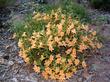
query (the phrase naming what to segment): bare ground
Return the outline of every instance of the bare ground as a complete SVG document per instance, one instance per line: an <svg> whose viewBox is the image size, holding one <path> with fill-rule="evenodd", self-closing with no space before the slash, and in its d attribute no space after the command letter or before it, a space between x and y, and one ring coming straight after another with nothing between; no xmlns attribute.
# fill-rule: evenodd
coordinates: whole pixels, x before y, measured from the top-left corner
<svg viewBox="0 0 110 82"><path fill-rule="evenodd" d="M94 23L89 26L92 28L98 31L99 35L104 39L102 39L103 45L104 45L102 49L99 50L101 51L97 53L90 57L87 62L88 62L89 67L85 70L83 69L78 71L73 77L66 81L69 82L110 82L110 25L107 21L110 19L104 19L104 22L102 19L100 20L95 17L99 17L98 16L106 17L108 18L110 15L110 13L106 13L95 10L89 10L90 14L90 17L93 18ZM0 82L58 82L56 81L48 80L44 80L32 70L31 66L25 64L23 60L18 55L18 53L19 49L17 45L17 42L14 38L13 40L12 34L14 34L10 32L10 29L6 29L8 28L4 29L0 29Z"/></svg>

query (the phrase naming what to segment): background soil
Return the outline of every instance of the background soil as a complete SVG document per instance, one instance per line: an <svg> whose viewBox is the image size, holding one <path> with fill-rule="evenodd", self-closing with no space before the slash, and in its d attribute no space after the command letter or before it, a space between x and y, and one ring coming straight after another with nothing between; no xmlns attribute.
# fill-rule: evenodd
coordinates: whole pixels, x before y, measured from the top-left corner
<svg viewBox="0 0 110 82"><path fill-rule="evenodd" d="M89 67L85 70L83 69L78 71L73 77L66 81L69 82L110 82L110 13L105 12L96 10L91 8L91 7L88 8L86 3L88 3L84 1L80 3L83 3L87 8L88 13L89 11L89 16L91 17L93 22L92 23L90 26L90 28L92 28L98 32L98 33L102 38L103 48L99 50L101 52L98 52L89 58L87 62L88 62ZM2 26L0 28L0 82L56 82L58 81L46 80L45 80L41 77L31 70L31 66L25 64L21 57L18 56L18 53L19 49L17 45L17 41L13 38L13 34L8 27L7 23L6 23L7 21L6 21L3 23L6 24L5 28L1 28ZM19 18L16 20L22 20L24 13L29 12L27 11L32 12L33 10L33 6L32 8L30 4L28 1L27 6L24 7L20 6L16 8L11 8L14 14L13 19ZM102 16L102 19L98 19L101 18ZM8 19L8 23L9 21Z"/></svg>

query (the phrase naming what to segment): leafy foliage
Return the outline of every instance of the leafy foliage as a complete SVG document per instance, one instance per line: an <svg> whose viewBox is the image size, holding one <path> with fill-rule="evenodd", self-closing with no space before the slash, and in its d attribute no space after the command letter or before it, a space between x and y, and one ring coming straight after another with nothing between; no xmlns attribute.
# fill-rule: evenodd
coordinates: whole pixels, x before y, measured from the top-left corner
<svg viewBox="0 0 110 82"><path fill-rule="evenodd" d="M42 6L41 4L40 6L36 8L36 13L37 11L40 12L51 13L51 12L53 9L56 10L59 8L63 9L62 10L62 13L69 15L72 15L70 16L74 19L75 18L76 20L76 17L79 21L84 22L90 22L90 20L87 13L85 9L82 5L77 4L74 0L62 0L64 1L60 0L62 1L60 3L56 5L52 5L48 4L49 5L45 4Z"/></svg>

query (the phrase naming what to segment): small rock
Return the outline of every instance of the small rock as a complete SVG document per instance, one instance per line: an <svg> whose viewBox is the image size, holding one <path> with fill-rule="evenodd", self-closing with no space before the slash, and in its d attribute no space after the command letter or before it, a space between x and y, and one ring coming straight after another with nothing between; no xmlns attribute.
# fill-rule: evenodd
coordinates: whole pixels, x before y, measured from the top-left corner
<svg viewBox="0 0 110 82"><path fill-rule="evenodd" d="M81 76L81 75L83 71L84 70L79 70L78 73L77 71L75 75L80 76Z"/></svg>
<svg viewBox="0 0 110 82"><path fill-rule="evenodd" d="M17 78L13 78L12 77L11 82L18 82Z"/></svg>
<svg viewBox="0 0 110 82"><path fill-rule="evenodd" d="M1 50L0 52L0 57L2 57L5 53L4 54Z"/></svg>
<svg viewBox="0 0 110 82"><path fill-rule="evenodd" d="M2 58L0 58L0 64L4 64L5 62L6 61Z"/></svg>
<svg viewBox="0 0 110 82"><path fill-rule="evenodd" d="M38 78L37 80L38 76L36 73L31 73L30 76L30 80L32 80L34 82L34 81L37 82Z"/></svg>
<svg viewBox="0 0 110 82"><path fill-rule="evenodd" d="M92 76L94 75L89 75L84 82L92 82Z"/></svg>
<svg viewBox="0 0 110 82"><path fill-rule="evenodd" d="M13 45L12 50L13 51L17 51L18 49L19 48L15 45Z"/></svg>
<svg viewBox="0 0 110 82"><path fill-rule="evenodd" d="M10 66L14 64L14 62L13 61L9 61L8 64L9 66L10 64Z"/></svg>
<svg viewBox="0 0 110 82"><path fill-rule="evenodd" d="M78 78L78 82L82 82L83 78Z"/></svg>
<svg viewBox="0 0 110 82"><path fill-rule="evenodd" d="M96 71L101 68L98 64L92 64L91 69L92 71Z"/></svg>
<svg viewBox="0 0 110 82"><path fill-rule="evenodd" d="M20 57L16 56L15 61L20 64L24 63L23 59Z"/></svg>
<svg viewBox="0 0 110 82"><path fill-rule="evenodd" d="M0 80L3 80L7 77L4 77L4 76L6 73L7 69L8 69L6 65L0 64ZM2 81L0 81L0 82L1 82Z"/></svg>

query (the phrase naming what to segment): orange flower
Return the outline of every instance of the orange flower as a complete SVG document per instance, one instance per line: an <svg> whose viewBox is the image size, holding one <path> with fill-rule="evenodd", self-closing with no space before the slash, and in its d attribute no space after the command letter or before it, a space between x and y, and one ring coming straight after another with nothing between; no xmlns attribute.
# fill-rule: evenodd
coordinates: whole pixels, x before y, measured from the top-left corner
<svg viewBox="0 0 110 82"><path fill-rule="evenodd" d="M38 47L41 48L43 47L43 43L41 42L40 42Z"/></svg>
<svg viewBox="0 0 110 82"><path fill-rule="evenodd" d="M62 63L61 62L61 57L59 53L57 56L56 54L56 59L57 57L56 62L58 64Z"/></svg>
<svg viewBox="0 0 110 82"><path fill-rule="evenodd" d="M58 46L66 46L67 45L65 41L61 41L63 42L58 42Z"/></svg>
<svg viewBox="0 0 110 82"><path fill-rule="evenodd" d="M102 47L102 44L101 43L97 43L96 45L98 49Z"/></svg>
<svg viewBox="0 0 110 82"><path fill-rule="evenodd" d="M57 74L55 74L55 78L58 80L60 76Z"/></svg>
<svg viewBox="0 0 110 82"><path fill-rule="evenodd" d="M63 81L67 78L65 78L65 74L63 74L59 76L59 80L62 82L65 82Z"/></svg>
<svg viewBox="0 0 110 82"><path fill-rule="evenodd" d="M58 13L54 13L55 15L55 19L58 19Z"/></svg>
<svg viewBox="0 0 110 82"><path fill-rule="evenodd" d="M35 65L34 66L33 68L35 72L39 73L40 71L40 67L39 67Z"/></svg>
<svg viewBox="0 0 110 82"><path fill-rule="evenodd" d="M54 38L55 42L59 43L58 42L62 39L61 38L56 37Z"/></svg>
<svg viewBox="0 0 110 82"><path fill-rule="evenodd" d="M71 32L75 34L76 34L76 30L74 29L72 29Z"/></svg>
<svg viewBox="0 0 110 82"><path fill-rule="evenodd" d="M21 57L23 53L20 49L19 54L20 58Z"/></svg>
<svg viewBox="0 0 110 82"><path fill-rule="evenodd" d="M23 43L21 39L19 39L18 46L21 48L23 48Z"/></svg>
<svg viewBox="0 0 110 82"><path fill-rule="evenodd" d="M22 36L25 37L27 36L26 33L27 32L23 32Z"/></svg>
<svg viewBox="0 0 110 82"><path fill-rule="evenodd" d="M55 56L50 55L50 56L49 60L52 61L53 61L54 57Z"/></svg>
<svg viewBox="0 0 110 82"><path fill-rule="evenodd" d="M44 20L48 20L49 18L48 14L47 16L46 14L43 18Z"/></svg>
<svg viewBox="0 0 110 82"><path fill-rule="evenodd" d="M92 34L94 37L96 35L96 31L93 31Z"/></svg>
<svg viewBox="0 0 110 82"><path fill-rule="evenodd" d="M25 58L23 58L26 63L29 63L30 59L27 57Z"/></svg>
<svg viewBox="0 0 110 82"><path fill-rule="evenodd" d="M71 59L69 59L68 62L69 65L72 65L73 63Z"/></svg>
<svg viewBox="0 0 110 82"><path fill-rule="evenodd" d="M65 20L65 15L63 14L61 16L63 21L64 18Z"/></svg>
<svg viewBox="0 0 110 82"><path fill-rule="evenodd" d="M72 48L69 48L66 52L66 54L70 54L72 50Z"/></svg>
<svg viewBox="0 0 110 82"><path fill-rule="evenodd" d="M67 38L66 37L66 42L68 45L69 46L74 46L75 42L76 44L77 39L75 38L71 41Z"/></svg>
<svg viewBox="0 0 110 82"><path fill-rule="evenodd" d="M44 64L47 68L51 63L50 61L46 60Z"/></svg>
<svg viewBox="0 0 110 82"><path fill-rule="evenodd" d="M49 40L47 45L48 45L50 51L52 52L54 49L52 45L53 43L54 42Z"/></svg>
<svg viewBox="0 0 110 82"><path fill-rule="evenodd" d="M52 73L50 76L50 78L55 80L56 79L55 74L56 73Z"/></svg>
<svg viewBox="0 0 110 82"><path fill-rule="evenodd" d="M29 57L27 57L26 51L23 50L22 52L20 49L19 54L19 56L23 58L26 63L29 63L30 60Z"/></svg>
<svg viewBox="0 0 110 82"><path fill-rule="evenodd" d="M51 74L52 74L52 70L48 67L46 67L45 70L46 73Z"/></svg>
<svg viewBox="0 0 110 82"><path fill-rule="evenodd" d="M35 32L35 31L32 33L33 37L30 37L35 39L35 37L38 38L40 37L40 33L39 32Z"/></svg>
<svg viewBox="0 0 110 82"><path fill-rule="evenodd" d="M71 53L72 58L76 58L76 49L74 47L72 50L72 55Z"/></svg>
<svg viewBox="0 0 110 82"><path fill-rule="evenodd" d="M82 29L86 30L87 32L88 30L89 29L87 25L82 25Z"/></svg>
<svg viewBox="0 0 110 82"><path fill-rule="evenodd" d="M57 53L56 58L60 58L61 57L59 53L58 55Z"/></svg>
<svg viewBox="0 0 110 82"><path fill-rule="evenodd" d="M75 38L74 37L72 41L75 43L76 43L77 39Z"/></svg>
<svg viewBox="0 0 110 82"><path fill-rule="evenodd" d="M66 46L67 45L65 41L62 41L62 46Z"/></svg>
<svg viewBox="0 0 110 82"><path fill-rule="evenodd" d="M77 68L73 68L72 70L74 73L77 72Z"/></svg>
<svg viewBox="0 0 110 82"><path fill-rule="evenodd" d="M17 38L15 37L17 36L15 32L12 37L12 39Z"/></svg>
<svg viewBox="0 0 110 82"><path fill-rule="evenodd" d="M58 42L58 46L62 46L62 42Z"/></svg>
<svg viewBox="0 0 110 82"><path fill-rule="evenodd" d="M58 24L57 26L58 28L58 32L59 34L62 30L62 24Z"/></svg>
<svg viewBox="0 0 110 82"><path fill-rule="evenodd" d="M70 73L66 73L66 78L69 79L72 75L72 73L68 72Z"/></svg>
<svg viewBox="0 0 110 82"><path fill-rule="evenodd" d="M45 79L48 79L49 77L48 73L44 71L43 70L42 75Z"/></svg>
<svg viewBox="0 0 110 82"><path fill-rule="evenodd" d="M24 57L22 58L26 58L28 56L26 55L24 50L20 50L19 52L19 56Z"/></svg>
<svg viewBox="0 0 110 82"><path fill-rule="evenodd" d="M31 46L32 44L31 48L35 48L36 46L36 41L35 40L31 40Z"/></svg>
<svg viewBox="0 0 110 82"><path fill-rule="evenodd" d="M64 74L64 70L60 70L59 75L63 75Z"/></svg>
<svg viewBox="0 0 110 82"><path fill-rule="evenodd" d="M88 37L86 36L81 36L81 38L84 42L88 41Z"/></svg>
<svg viewBox="0 0 110 82"><path fill-rule="evenodd" d="M76 66L79 65L80 62L79 59L75 59L74 63L75 63Z"/></svg>
<svg viewBox="0 0 110 82"><path fill-rule="evenodd" d="M59 58L57 58L56 61L57 64L61 64L61 57Z"/></svg>
<svg viewBox="0 0 110 82"><path fill-rule="evenodd" d="M32 18L35 19L36 19L42 15L39 13L38 13Z"/></svg>
<svg viewBox="0 0 110 82"><path fill-rule="evenodd" d="M69 41L68 46L74 46L74 41Z"/></svg>
<svg viewBox="0 0 110 82"><path fill-rule="evenodd" d="M91 41L89 39L89 45L93 48L95 48L95 44Z"/></svg>
<svg viewBox="0 0 110 82"><path fill-rule="evenodd" d="M74 24L73 23L67 28L66 33L69 35L72 28L74 28Z"/></svg>
<svg viewBox="0 0 110 82"><path fill-rule="evenodd" d="M60 70L59 67L56 67L55 70L56 75Z"/></svg>
<svg viewBox="0 0 110 82"><path fill-rule="evenodd" d="M81 52L86 49L87 49L87 46L86 45L82 43L81 45L80 43L79 50Z"/></svg>
<svg viewBox="0 0 110 82"><path fill-rule="evenodd" d="M48 28L52 27L51 26L50 22L45 26Z"/></svg>
<svg viewBox="0 0 110 82"><path fill-rule="evenodd" d="M59 32L59 35L57 35L63 37L64 36L64 32Z"/></svg>
<svg viewBox="0 0 110 82"><path fill-rule="evenodd" d="M46 34L48 37L51 33L50 29L47 29Z"/></svg>
<svg viewBox="0 0 110 82"><path fill-rule="evenodd" d="M50 35L48 39L48 43L50 43L51 42L52 44L52 40L53 38L52 37L54 36Z"/></svg>
<svg viewBox="0 0 110 82"><path fill-rule="evenodd" d="M51 51L51 53L54 49L50 44L49 49Z"/></svg>
<svg viewBox="0 0 110 82"><path fill-rule="evenodd" d="M62 26L65 22L65 20L63 18L61 21Z"/></svg>
<svg viewBox="0 0 110 82"><path fill-rule="evenodd" d="M41 61L45 59L44 55L41 55L40 61L41 59Z"/></svg>
<svg viewBox="0 0 110 82"><path fill-rule="evenodd" d="M69 28L74 28L74 25L71 21L71 24Z"/></svg>
<svg viewBox="0 0 110 82"><path fill-rule="evenodd" d="M64 80L65 79L65 75L63 70L60 70L59 76L60 74L59 78L60 80Z"/></svg>
<svg viewBox="0 0 110 82"><path fill-rule="evenodd" d="M68 43L71 41L67 38L65 39L67 44Z"/></svg>
<svg viewBox="0 0 110 82"><path fill-rule="evenodd" d="M87 66L85 61L82 62L82 67L86 68Z"/></svg>
<svg viewBox="0 0 110 82"><path fill-rule="evenodd" d="M66 31L66 34L69 35L71 30L69 27Z"/></svg>

